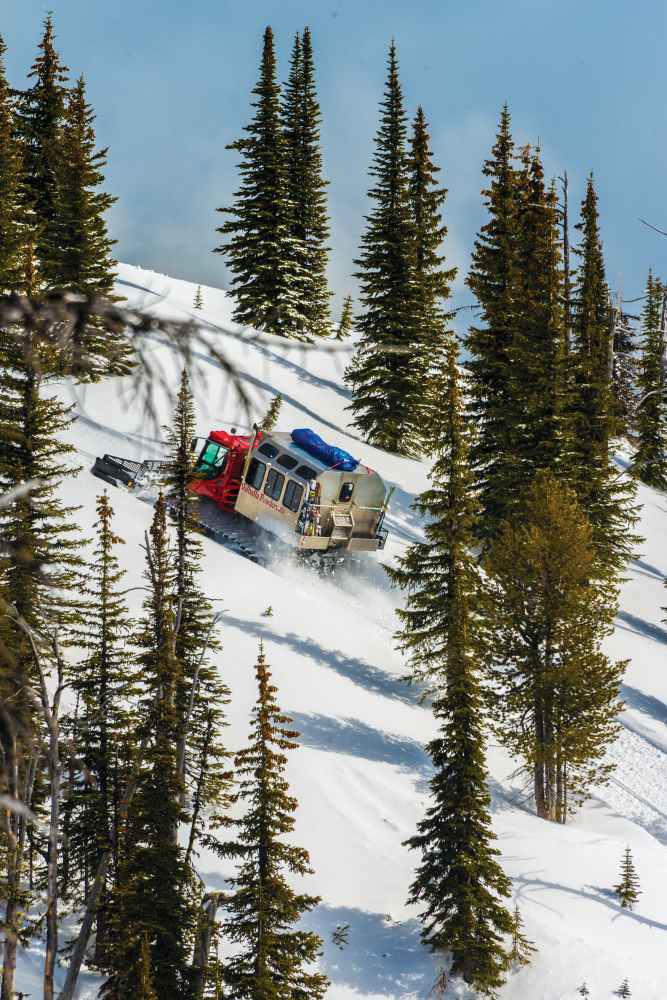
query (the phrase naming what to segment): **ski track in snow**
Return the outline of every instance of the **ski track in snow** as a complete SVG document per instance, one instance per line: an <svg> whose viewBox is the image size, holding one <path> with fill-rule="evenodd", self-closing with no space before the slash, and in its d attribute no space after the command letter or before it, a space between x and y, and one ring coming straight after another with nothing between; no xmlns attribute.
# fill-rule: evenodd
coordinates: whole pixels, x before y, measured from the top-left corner
<svg viewBox="0 0 667 1000"><path fill-rule="evenodd" d="M417 692L402 681L405 666L393 643L396 600L379 563L371 557L364 571L327 581L279 560L262 567L204 538L206 588L223 613L219 668L232 693L226 742L232 750L244 744L255 694L253 667L259 637L264 640L282 706L301 732L301 748L289 758L289 779L299 803L294 841L309 848L315 873L303 890L322 895L322 903L304 922L324 937L322 966L332 980L328 1000L427 998L437 977L438 961L420 946L417 914L405 901L417 858L401 844L413 833L427 803L430 766L422 747L433 734L433 719ZM641 486L643 549L629 569L616 629L605 646L612 657L630 660L624 680L622 730L607 756L616 765L613 777L566 826L543 823L531 814L515 763L493 742L488 748L493 821L504 868L511 877L528 935L540 949L531 967L510 976L500 1000L576 1000L578 986L586 979L594 1000L610 995L627 975L636 1000L665 1000L664 954L667 941L667 628L662 624L667 568L667 500ZM282 427L310 426L328 440L348 450L397 487L387 521L391 538L381 561L390 561L422 535L422 525L409 504L427 483L428 465L369 448L348 425L349 393L341 378L354 341L335 351L290 349L272 337L246 343L223 334L234 328L228 297L220 290L203 287L204 310L192 311L195 285L122 264L117 288L129 304L171 317L197 319L221 334L225 352L243 371L260 416L275 391L283 394ZM96 495L105 487L87 472L94 456L108 452L131 458L160 457L162 427L142 427L141 416L126 410L116 387L106 384L61 392L79 416L67 438L75 445L82 473L64 488L64 501L80 504L82 529L90 536ZM143 533L150 521L150 508L121 491L110 489L129 587L141 585ZM245 422L237 400L219 390L217 368L201 355L208 384L197 396L199 432ZM625 845L631 845L643 892L635 912L621 910L612 891ZM41 952L33 947L20 956L18 988L39 996ZM206 853L199 860L199 872L208 886L223 887L231 870ZM150 348L168 372L174 354L157 337ZM349 943L340 951L330 939L336 925L350 923ZM84 977L79 1000L95 997L95 976ZM460 983L450 987L446 996L470 1000L473 994ZM169 422L168 406L158 399L160 424ZM132 611L139 609L142 595L132 593ZM269 603L274 617L262 617Z"/></svg>

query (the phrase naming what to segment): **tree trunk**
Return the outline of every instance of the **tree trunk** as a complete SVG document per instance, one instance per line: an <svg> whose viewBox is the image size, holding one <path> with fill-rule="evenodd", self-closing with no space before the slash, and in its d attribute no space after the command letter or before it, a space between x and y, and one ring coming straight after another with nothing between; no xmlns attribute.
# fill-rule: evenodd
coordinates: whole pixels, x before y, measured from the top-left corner
<svg viewBox="0 0 667 1000"><path fill-rule="evenodd" d="M203 1000L206 982L206 976L208 967L213 930L215 926L215 918L217 910L221 904L223 897L223 893L213 893L204 896L201 906L201 910L194 950L193 963L192 995L194 1000Z"/></svg>

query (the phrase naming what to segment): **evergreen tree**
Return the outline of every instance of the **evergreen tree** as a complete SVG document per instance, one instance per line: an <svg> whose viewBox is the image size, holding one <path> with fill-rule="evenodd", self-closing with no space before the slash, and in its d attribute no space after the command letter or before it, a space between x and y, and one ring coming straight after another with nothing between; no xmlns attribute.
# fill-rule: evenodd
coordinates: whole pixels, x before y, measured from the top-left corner
<svg viewBox="0 0 667 1000"><path fill-rule="evenodd" d="M326 243L329 236L326 196L327 183L322 176L322 157L320 147L320 131L321 113L316 91L311 31L306 26L302 36L296 35L292 52L289 78L285 88L282 112L284 133L287 177L287 195L290 206L290 230L293 248L305 273L305 280L299 287L302 298L300 310L305 318L305 328L309 335L325 335L329 333L331 294L328 287L326 273L329 252Z"/></svg>
<svg viewBox="0 0 667 1000"><path fill-rule="evenodd" d="M288 727L291 720L280 711L266 658L261 645L256 670L259 694L252 716L250 744L236 755L236 769L240 785L240 798L248 807L243 818L233 821L239 830L237 840L221 845L223 856L239 859L239 869L231 881L232 891L225 902L227 915L222 930L237 949L227 960L224 971L227 997L251 1000L291 1000L296 997L316 1000L324 995L329 982L325 976L308 968L317 958L322 942L316 933L293 929L296 922L320 901L317 897L296 892L286 877L301 877L312 873L307 850L283 842L282 837L292 832L297 801L290 795L284 773L287 761L286 752L297 748L296 733Z"/></svg>
<svg viewBox="0 0 667 1000"><path fill-rule="evenodd" d="M621 864L620 881L613 889L619 897L621 907L632 910L637 902L640 894L639 883L630 848L626 847Z"/></svg>
<svg viewBox="0 0 667 1000"><path fill-rule="evenodd" d="M220 680L209 655L220 647L214 635L216 622L211 605L201 588L200 581L203 552L195 514L198 497L187 489L194 470L194 457L189 445L196 433L194 402L187 370L183 369L172 425L165 429L169 452L164 483L172 516L175 522L175 561L174 598L178 622L174 648L179 667L179 681L175 703L177 738L177 772L183 786L182 804L185 811L187 790L190 800L189 819L191 831L188 859L204 835L202 817L205 813L215 825L220 825L229 805L230 786L229 755L221 741L221 732L226 725L224 711L229 699L229 690Z"/></svg>
<svg viewBox="0 0 667 1000"><path fill-rule="evenodd" d="M93 111L87 102L84 78L80 77L68 93L62 126L59 132L60 151L55 198L55 216L44 235L42 268L47 287L65 289L93 297L113 298L112 293L115 275L111 252L114 241L108 237L105 214L117 199L98 189L104 180L103 170L107 155L107 149L96 150ZM70 371L80 379L96 379L105 374L125 374L130 370L129 345L123 333L114 334L97 319L90 318L72 333Z"/></svg>
<svg viewBox="0 0 667 1000"><path fill-rule="evenodd" d="M139 990L136 1000L158 1000L158 997L153 987L150 962L150 949L148 939L148 935L144 934L141 945L140 960Z"/></svg>
<svg viewBox="0 0 667 1000"><path fill-rule="evenodd" d="M582 236L577 250L580 260L573 291L573 380L571 413L574 447L574 475L572 483L577 491L579 503L591 522L594 542L600 552L602 570L612 576L623 572L639 539L632 530L638 519L633 502L635 490L632 482L619 476L610 456L610 440L613 427L613 399L611 390L612 350L610 305L599 229L598 206L593 180L589 177L586 194L582 204L581 220L577 227Z"/></svg>
<svg viewBox="0 0 667 1000"><path fill-rule="evenodd" d="M343 341L352 333L354 326L353 299L351 295L346 295L343 301L340 320L336 332L335 339L339 341Z"/></svg>
<svg viewBox="0 0 667 1000"><path fill-rule="evenodd" d="M193 302L193 308L199 310L203 309L203 296L202 292L201 285L198 285L195 294Z"/></svg>
<svg viewBox="0 0 667 1000"><path fill-rule="evenodd" d="M471 450L472 466L481 489L482 514L477 532L486 540L492 538L510 506L510 491L515 481L516 461L513 445L513 405L510 374L511 354L520 300L520 277L518 223L519 197L509 110L506 104L502 110L495 144L484 166L484 174L489 180L484 193L489 220L482 227L475 243L467 283L481 307L481 325L471 327L467 339L468 362L469 418L479 432Z"/></svg>
<svg viewBox="0 0 667 1000"><path fill-rule="evenodd" d="M537 815L563 824L574 803L586 796L591 785L610 770L604 761L607 746L616 735L619 687L625 663L611 663L601 650L603 640L612 631L618 591L601 573L589 523L577 504L575 495L548 472L540 472L528 490L515 521L503 524L484 564L488 584L485 599L486 646L492 690L493 720L498 738L532 775Z"/></svg>
<svg viewBox="0 0 667 1000"><path fill-rule="evenodd" d="M619 304L613 311L613 326L614 332L612 385L613 407L613 436L625 436L635 423L637 398L635 392L638 376L638 364L635 356L636 350L635 337L630 316L624 312Z"/></svg>
<svg viewBox="0 0 667 1000"><path fill-rule="evenodd" d="M438 419L444 390L443 375L446 371L448 350L454 336L449 328L453 313L444 313L443 304L450 296L450 286L456 275L456 268L444 269L444 259L440 252L447 230L442 221L442 208L447 195L446 189L439 187L436 176L441 169L433 162L428 126L423 110L419 107L414 121L408 162L411 209L414 222L415 254L414 283L414 315L417 321L421 345L417 356L412 359L413 365L421 367L423 375L422 390L426 407L423 426L423 446L428 451L435 437L432 433L433 422Z"/></svg>
<svg viewBox="0 0 667 1000"><path fill-rule="evenodd" d="M142 745L138 784L124 833L112 908L113 939L107 952L111 975L103 988L103 995L117 1000L140 993L142 974L141 950L145 934L150 939L151 980L159 1000L173 1000L187 996L188 974L187 948L194 925L197 900L184 861L184 853L177 840L178 825L182 818L182 783L177 766L178 720L177 703L181 677L180 666L175 650L174 572L168 542L165 500L159 496L147 546L146 582L149 592L144 604L145 612L137 637L143 692L140 708L140 722L134 746Z"/></svg>
<svg viewBox="0 0 667 1000"><path fill-rule="evenodd" d="M27 204L34 213L39 225L36 242L36 257L43 268L55 241L54 228L58 214L58 186L63 154L62 143L62 128L65 117L68 74L68 68L63 65L55 48L55 35L52 14L45 16L43 36L39 46L40 52L32 66L28 78L34 80L33 85L18 95L17 124L23 148L23 160L26 198Z"/></svg>
<svg viewBox="0 0 667 1000"><path fill-rule="evenodd" d="M259 426L262 431L269 432L275 428L279 417L283 401L283 396L279 393L273 397L268 409Z"/></svg>
<svg viewBox="0 0 667 1000"><path fill-rule="evenodd" d="M309 323L303 312L303 293L307 280L303 264L303 248L295 244L291 231L292 213L289 195L279 87L276 78L276 63L272 28L265 29L259 81L253 92L257 99L252 105L257 109L254 118L245 130L249 137L237 140L228 147L241 153L240 171L242 180L232 208L218 209L230 217L217 231L230 240L216 249L226 257L232 275L232 293L235 299L234 320L272 333L307 340Z"/></svg>
<svg viewBox="0 0 667 1000"><path fill-rule="evenodd" d="M132 629L121 588L124 572L119 565L115 550L124 541L112 531L113 511L106 492L97 498L96 546L86 585L82 590L84 609L82 626L75 631L77 645L87 653L85 659L76 665L67 681L77 697L78 713L69 722L68 728L77 753L82 759L83 769L70 793L65 818L68 833L70 868L64 881L67 894L76 898L76 889L89 884L104 852L111 842L123 788L127 780L128 735L132 726L131 699L136 693L136 684L128 665L127 637ZM102 964L107 932L107 883L114 882L114 857L101 891L96 916L96 961Z"/></svg>
<svg viewBox="0 0 667 1000"><path fill-rule="evenodd" d="M579 995L586 998L590 996L590 992L585 982L581 986L578 991Z"/></svg>
<svg viewBox="0 0 667 1000"><path fill-rule="evenodd" d="M630 988L628 979L626 978L619 987L615 992L614 990L614 995L623 998L628 998L632 996Z"/></svg>
<svg viewBox="0 0 667 1000"><path fill-rule="evenodd" d="M531 943L523 932L523 923L518 904L515 904L514 912L512 920L511 939L511 946L508 958L510 965L515 969L519 969L530 964L532 957L536 950L532 942Z"/></svg>
<svg viewBox="0 0 667 1000"><path fill-rule="evenodd" d="M452 953L451 971L484 994L493 994L503 982L507 961L502 938L512 930L512 917L501 901L510 893L510 882L498 864L491 826L485 762L480 666L476 653L478 570L472 551L475 505L467 461L455 350L450 347L442 436L432 476L432 488L420 496L416 508L429 516L426 542L412 546L391 577L408 592L407 608L399 613L402 624L398 642L409 654L415 676L427 677L436 688L433 709L440 732L427 748L436 772L431 781L431 804L408 845L421 852L422 860L411 888L410 902L422 905L422 939L433 951Z"/></svg>
<svg viewBox="0 0 667 1000"><path fill-rule="evenodd" d="M368 194L373 202L361 243L360 257L356 260L363 311L357 316L356 325L361 335L356 353L344 376L353 391L352 411L354 424L372 445L403 454L414 454L419 451L423 433L420 405L423 393L421 343L415 307L414 285L415 267L415 229L410 198L408 160L406 144L407 128L395 46L392 42L389 52L389 69L370 174L375 182Z"/></svg>
<svg viewBox="0 0 667 1000"><path fill-rule="evenodd" d="M663 330L661 325L664 289L649 270L642 316L642 330L641 357L638 381L639 398L637 412L637 424L638 444L633 460L633 473L648 485L658 489L665 489L667 485L667 415L666 411Z"/></svg>
<svg viewBox="0 0 667 1000"><path fill-rule="evenodd" d="M5 294L17 290L21 283L23 267L23 229L21 225L22 163L21 149L15 133L14 109L11 98L11 92L5 75L4 56L6 49L4 42L0 36L0 240L0 294Z"/></svg>

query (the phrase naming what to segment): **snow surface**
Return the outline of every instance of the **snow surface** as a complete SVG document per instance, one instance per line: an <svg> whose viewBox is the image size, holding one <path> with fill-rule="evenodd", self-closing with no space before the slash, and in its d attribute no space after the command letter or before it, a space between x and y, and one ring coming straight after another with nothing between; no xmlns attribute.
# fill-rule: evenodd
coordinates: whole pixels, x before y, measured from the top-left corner
<svg viewBox="0 0 667 1000"><path fill-rule="evenodd" d="M244 745L255 692L253 668L259 639L264 639L282 706L295 720L302 745L289 762L289 780L300 803L294 841L309 848L315 873L304 888L322 896L322 904L304 921L325 939L322 966L331 979L330 999L428 997L437 973L437 962L420 946L417 916L405 901L417 857L402 846L426 808L430 767L422 747L435 731L430 712L400 679L406 668L392 641L398 595L390 590L376 556L369 556L365 572L328 581L290 565L259 566L205 539L206 589L222 614L219 668L232 693L226 742L232 750ZM564 828L532 816L512 760L494 744L488 750L494 824L505 870L511 875L528 934L540 950L531 967L512 975L501 993L504 1000L554 1000L573 997L584 979L594 998L609 997L627 975L637 1000L665 1000L664 950L667 946L667 629L661 624L665 594L667 502L663 495L641 487L643 545L629 571L615 633L607 645L611 655L630 660L624 682L623 729L610 754L618 766L613 778ZM343 447L397 486L388 518L390 541L380 558L386 562L420 536L420 524L409 503L426 485L428 466L368 447L348 426L349 393L341 379L351 346L322 349L291 348L273 338L231 337L230 302L224 291L203 287L204 310L192 310L195 285L121 264L117 289L131 304L168 317L190 317L207 324L218 345L239 365L258 418L276 391L284 395L279 427L309 426L333 444ZM104 487L88 473L94 456L107 452L133 458L161 455L161 430L147 423L123 385L107 384L61 392L75 403L78 418L68 437L76 446L82 471L65 489L66 499L81 504L81 529L92 531L95 497ZM245 429L248 421L218 367L203 354L197 401L200 434L217 427ZM110 490L130 588L141 585L143 562L140 546L152 509L121 490ZM632 848L643 892L635 912L621 910L612 891L625 845ZM17 988L39 995L40 952L36 948L22 955ZM222 888L230 870L206 854L199 859L199 872L209 887ZM175 386L178 374L172 349L156 339L149 349ZM350 924L349 943L340 951L331 941L337 924ZM95 997L94 977L85 977L79 996ZM169 420L167 400L160 398L160 422ZM459 984L448 996L473 996ZM130 594L137 608L142 594ZM261 616L269 604L274 617Z"/></svg>

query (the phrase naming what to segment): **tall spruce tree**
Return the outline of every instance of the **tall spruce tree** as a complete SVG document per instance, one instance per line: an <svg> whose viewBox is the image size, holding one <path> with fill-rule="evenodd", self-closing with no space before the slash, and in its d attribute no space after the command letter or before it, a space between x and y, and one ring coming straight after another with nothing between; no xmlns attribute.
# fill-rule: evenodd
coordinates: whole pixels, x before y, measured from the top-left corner
<svg viewBox="0 0 667 1000"><path fill-rule="evenodd" d="M20 93L17 108L17 125L22 144L26 202L38 221L36 256L43 269L53 246L54 234L53 230L58 214L58 180L62 164L62 131L65 115L68 75L68 68L62 64L55 46L55 34L53 18L50 13L45 16L43 36L39 46L39 53L27 78L35 81L28 89Z"/></svg>
<svg viewBox="0 0 667 1000"><path fill-rule="evenodd" d="M637 428L638 444L633 460L633 473L647 485L664 490L667 485L667 414L665 394L666 386L665 382L664 355L665 348L662 322L664 289L649 270L642 316L642 337L638 384Z"/></svg>
<svg viewBox="0 0 667 1000"><path fill-rule="evenodd" d="M423 940L432 950L452 954L451 971L483 993L492 995L502 984L507 963L502 936L512 931L512 918L502 901L510 892L510 882L498 863L490 817L485 760L480 663L476 653L478 570L472 549L475 503L467 457L455 350L450 347L447 389L443 402L442 430L430 489L418 498L417 509L428 515L426 542L411 546L391 578L408 592L407 609L398 612L403 626L398 634L399 645L408 652L415 676L428 678L436 692L433 709L440 731L427 748L436 771L431 781L431 804L408 845L421 853L422 859L411 887L410 901L422 907Z"/></svg>
<svg viewBox="0 0 667 1000"><path fill-rule="evenodd" d="M21 286L23 266L23 242L24 232L21 223L22 167L22 152L16 133L14 110L10 89L5 75L4 58L6 47L0 36L0 260L0 295L15 291Z"/></svg>
<svg viewBox="0 0 667 1000"><path fill-rule="evenodd" d="M296 922L319 902L317 897L296 892L291 883L293 877L302 877L312 873L307 850L284 843L283 837L292 832L297 801L291 796L284 773L287 762L286 752L297 748L297 733L288 728L291 720L279 710L268 664L261 646L255 670L260 694L253 712L249 746L236 755L236 772L239 776L240 798L247 806L246 815L234 822L238 830L237 840L224 843L220 849L224 856L239 859L239 869L231 881L232 891L225 903L227 916L221 928L235 950L225 963L226 997L247 1000L317 1000L324 995L328 985L327 977L311 968L323 943L316 933L293 928Z"/></svg>
<svg viewBox="0 0 667 1000"><path fill-rule="evenodd" d="M442 221L442 209L448 191L438 185L437 178L440 168L434 163L428 125L423 110L420 106L414 120L408 161L410 202L414 224L415 253L414 270L414 315L418 325L420 348L412 362L422 370L425 407L423 429L423 448L431 451L436 436L432 431L433 420L437 421L442 406L444 393L443 374L446 370L448 351L454 337L449 326L454 313L445 313L443 306L450 296L450 286L456 275L456 268L445 269L441 248L448 230Z"/></svg>
<svg viewBox="0 0 667 1000"><path fill-rule="evenodd" d="M217 209L230 217L217 231L229 240L215 250L224 255L232 275L232 293L235 300L234 321L279 335L301 339L308 338L308 322L303 310L303 292L307 282L303 261L303 248L295 242L291 231L292 211L289 194L279 86L277 82L273 32L270 26L265 29L259 82L253 90L255 115L245 130L247 137L239 139L226 148L238 150L241 156L240 170L242 183L235 195L234 207Z"/></svg>
<svg viewBox="0 0 667 1000"><path fill-rule="evenodd" d="M639 889L639 881L635 867L630 847L626 847L622 860L619 883L613 888L619 898L621 907L632 910L637 902L641 893Z"/></svg>
<svg viewBox="0 0 667 1000"><path fill-rule="evenodd" d="M522 763L533 780L536 814L563 824L572 808L587 795L594 782L610 771L604 760L606 749L617 733L618 693L625 662L611 662L601 649L604 638L612 631L618 593L598 567L599 557L589 524L574 495L548 472L540 472L530 486L515 520L502 526L484 564L487 583L485 598L486 648L492 685L493 722L498 738Z"/></svg>
<svg viewBox="0 0 667 1000"><path fill-rule="evenodd" d="M635 426L637 401L636 390L639 370L636 355L636 345L632 319L623 309L620 303L613 308L613 319L612 323L614 332L612 385L613 407L613 436L625 435Z"/></svg>
<svg viewBox="0 0 667 1000"><path fill-rule="evenodd" d="M598 200L592 177L589 177L577 229L581 235L579 246L574 250L581 260L574 281L572 322L573 340L572 353L573 383L571 395L571 414L574 448L574 473L572 482L578 494L579 503L591 522L594 542L600 552L602 570L613 576L623 572L638 540L632 529L638 519L633 505L634 487L630 480L620 476L612 461L610 442L614 426L612 384L612 339L610 298L605 276L604 261L599 228Z"/></svg>
<svg viewBox="0 0 667 1000"><path fill-rule="evenodd" d="M98 189L104 180L103 169L106 163L107 149L96 150L94 114L86 99L85 81L81 76L67 95L62 126L59 132L60 151L55 198L55 216L44 235L42 269L47 287L65 289L93 297L113 298L114 264L111 253L114 242L108 235L105 214L117 199ZM129 343L121 333L115 334L97 320L91 318L73 329L68 370L79 379L94 380L103 375L126 374L130 369Z"/></svg>
<svg viewBox="0 0 667 1000"><path fill-rule="evenodd" d="M509 109L506 104L502 110L495 144L482 170L489 183L483 192L489 219L481 228L475 243L467 283L481 307L481 324L470 328L467 339L469 388L469 418L479 430L471 451L471 461L481 492L482 514L477 532L486 540L492 538L511 505L511 493L515 482L516 462L514 446L512 383L510 376L511 354L520 303L520 280L518 220L519 196Z"/></svg>
<svg viewBox="0 0 667 1000"><path fill-rule="evenodd" d="M68 731L83 765L69 794L65 819L68 837L70 864L65 887L68 896L75 898L91 882L103 854L113 840L123 789L128 779L127 761L131 751L127 741L133 725L131 702L137 691L136 681L129 665L131 654L127 644L131 623L121 587L124 576L115 551L124 542L113 530L113 511L106 492L97 498L96 547L82 595L84 609L81 626L75 632L77 646L85 650L86 656L73 670L67 682L77 698L78 712L69 720ZM101 890L96 915L96 962L103 965L108 929L108 887L114 882L117 859L114 855Z"/></svg>
<svg viewBox="0 0 667 1000"><path fill-rule="evenodd" d="M306 27L302 35L296 35L292 52L289 78L285 87L282 112L284 133L287 180L287 195L290 207L290 229L293 251L298 257L306 279L298 286L302 299L300 307L304 317L306 331L310 335L327 335L330 331L330 294L326 274L329 252L326 243L329 236L326 193L327 182L323 178L320 139L321 113L316 91L313 49L310 29Z"/></svg>
<svg viewBox="0 0 667 1000"><path fill-rule="evenodd" d="M376 134L373 161L369 172L375 183L369 192L372 204L362 239L360 256L357 261L362 308L355 323L361 335L356 353L344 375L353 392L350 408L355 426L361 430L369 442L384 449L404 454L416 454L420 450L423 432L421 405L423 393L421 346L418 318L415 314L414 276L415 272L415 230L410 197L407 142L407 124L399 75L396 47L392 41L389 52L387 84L380 108L380 124Z"/></svg>
<svg viewBox="0 0 667 1000"><path fill-rule="evenodd" d="M119 868L111 908L112 939L108 949L109 977L101 993L116 1000L139 993L143 975L141 950L146 934L149 940L152 984L159 1000L175 1000L188 995L188 947L194 924L197 903L184 861L184 851L177 841L176 832L183 815L182 800L183 783L177 768L178 720L177 704L182 672L176 653L176 613L174 597L174 571L167 530L166 504L161 495L156 505L146 552L147 557L145 614L137 633L138 659L142 689L138 729L135 735L135 756L141 744L137 790L133 798L120 853Z"/></svg>

